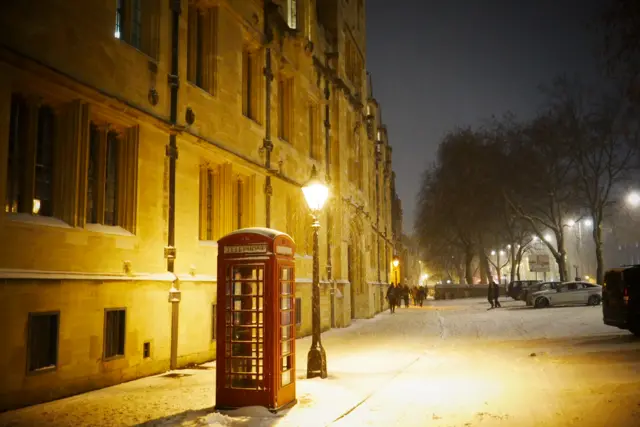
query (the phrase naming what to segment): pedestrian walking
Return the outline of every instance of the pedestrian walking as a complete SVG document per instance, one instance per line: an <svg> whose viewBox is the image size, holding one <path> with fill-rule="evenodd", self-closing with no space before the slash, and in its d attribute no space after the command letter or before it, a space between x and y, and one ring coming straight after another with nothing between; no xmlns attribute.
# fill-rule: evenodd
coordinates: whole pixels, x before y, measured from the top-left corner
<svg viewBox="0 0 640 427"><path fill-rule="evenodd" d="M404 285L404 290L403 295L405 303L406 308L408 308L410 303L409 301L410 297L410 293L409 289L407 285Z"/></svg>
<svg viewBox="0 0 640 427"><path fill-rule="evenodd" d="M426 297L426 291L424 286L420 286L418 289L417 296L418 294L418 301L421 308L423 305L423 303Z"/></svg>
<svg viewBox="0 0 640 427"><path fill-rule="evenodd" d="M498 299L500 295L500 288L498 284L494 282L493 283L493 288L494 286L493 293L493 304L495 308L501 308L501 305Z"/></svg>
<svg viewBox="0 0 640 427"><path fill-rule="evenodd" d="M493 280L491 280L488 286L487 296L488 302L489 302L491 306L490 309L491 309L495 308L494 304L493 289L493 284L494 284Z"/></svg>
<svg viewBox="0 0 640 427"><path fill-rule="evenodd" d="M389 303L390 311L390 313L394 313L397 302L397 288L392 284L388 287L386 297Z"/></svg>

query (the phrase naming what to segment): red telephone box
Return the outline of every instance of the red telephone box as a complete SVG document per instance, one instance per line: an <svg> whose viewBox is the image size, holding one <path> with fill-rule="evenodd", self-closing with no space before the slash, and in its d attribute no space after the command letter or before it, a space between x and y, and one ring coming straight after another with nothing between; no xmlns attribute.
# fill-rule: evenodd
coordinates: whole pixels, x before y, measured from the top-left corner
<svg viewBox="0 0 640 427"><path fill-rule="evenodd" d="M296 403L295 382L295 270L294 261L295 243L287 234L268 228L246 228L234 232L218 240L217 331L216 409L229 409L248 406L264 406L273 412Z"/></svg>

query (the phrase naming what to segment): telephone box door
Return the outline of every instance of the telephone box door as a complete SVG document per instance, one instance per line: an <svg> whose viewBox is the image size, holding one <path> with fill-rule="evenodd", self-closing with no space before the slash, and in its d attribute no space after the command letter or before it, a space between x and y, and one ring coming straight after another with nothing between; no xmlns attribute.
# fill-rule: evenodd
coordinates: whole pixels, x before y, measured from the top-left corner
<svg viewBox="0 0 640 427"><path fill-rule="evenodd" d="M295 336L296 318L295 295L295 281L294 266L291 261L279 260L277 267L277 285L275 290L278 294L279 304L279 314L276 320L279 324L277 336L278 342L276 358L277 377L276 375L277 405L279 407L295 400Z"/></svg>

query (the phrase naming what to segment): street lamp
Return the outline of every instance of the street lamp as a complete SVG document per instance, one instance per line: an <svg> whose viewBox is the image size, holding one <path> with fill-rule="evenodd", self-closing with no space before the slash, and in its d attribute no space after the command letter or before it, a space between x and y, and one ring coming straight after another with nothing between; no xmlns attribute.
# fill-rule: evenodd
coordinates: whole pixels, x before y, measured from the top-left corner
<svg viewBox="0 0 640 427"><path fill-rule="evenodd" d="M398 273L399 259L397 255L395 255L393 260L392 262L395 272L395 283L397 287L398 285Z"/></svg>
<svg viewBox="0 0 640 427"><path fill-rule="evenodd" d="M320 226L318 215L329 195L329 189L322 181L318 179L315 166L313 166L310 179L302 188L305 199L311 212L313 221L312 225L313 231L313 260L312 283L312 343L308 353L307 378L312 378L316 377L327 378L326 355L321 342L320 307L319 268L319 252L318 231Z"/></svg>
<svg viewBox="0 0 640 427"><path fill-rule="evenodd" d="M494 250L492 250L491 253L492 256L495 256L496 255L496 251Z"/></svg>
<svg viewBox="0 0 640 427"><path fill-rule="evenodd" d="M640 204L640 195L637 191L633 191L628 194L626 199L628 204L632 207L638 207Z"/></svg>
<svg viewBox="0 0 640 427"><path fill-rule="evenodd" d="M593 224L593 222L591 218L588 218L584 220L584 225L587 227L591 227Z"/></svg>
<svg viewBox="0 0 640 427"><path fill-rule="evenodd" d="M547 234L549 233L545 234L544 238L547 242L551 242L552 241L552 237L551 234Z"/></svg>

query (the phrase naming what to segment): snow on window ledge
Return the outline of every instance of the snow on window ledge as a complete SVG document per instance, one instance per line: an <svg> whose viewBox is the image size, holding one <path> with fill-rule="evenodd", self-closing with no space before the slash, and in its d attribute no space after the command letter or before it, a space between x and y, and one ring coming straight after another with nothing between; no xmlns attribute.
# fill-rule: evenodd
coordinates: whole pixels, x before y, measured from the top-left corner
<svg viewBox="0 0 640 427"><path fill-rule="evenodd" d="M68 228L72 228L71 226L58 218L35 215L30 214L26 213L10 213L6 214L6 218L11 221L15 222L45 226L49 227Z"/></svg>
<svg viewBox="0 0 640 427"><path fill-rule="evenodd" d="M210 247L218 247L218 245L217 241L213 240L199 240L199 246Z"/></svg>
<svg viewBox="0 0 640 427"><path fill-rule="evenodd" d="M106 234L134 237L135 235L119 226L112 226L100 224L90 223L85 225L85 229L88 231Z"/></svg>

